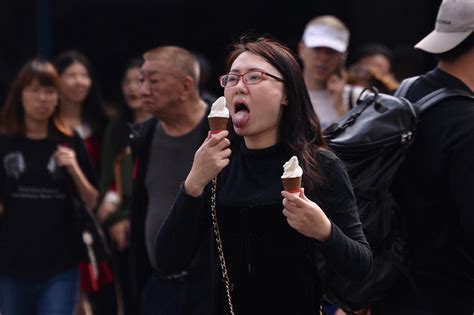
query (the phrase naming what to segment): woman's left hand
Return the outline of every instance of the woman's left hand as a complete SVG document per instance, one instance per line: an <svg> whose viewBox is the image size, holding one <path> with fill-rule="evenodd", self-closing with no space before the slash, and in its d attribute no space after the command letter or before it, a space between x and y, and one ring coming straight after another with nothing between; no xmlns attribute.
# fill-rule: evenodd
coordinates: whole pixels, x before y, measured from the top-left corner
<svg viewBox="0 0 474 315"><path fill-rule="evenodd" d="M109 235L111 239L115 245L118 252L122 252L126 250L127 249L129 245L128 238L130 226L130 221L128 220L124 220L117 222L110 227L109 230Z"/></svg>
<svg viewBox="0 0 474 315"><path fill-rule="evenodd" d="M59 166L61 166L66 167L66 168L70 173L75 171L77 169L78 165L75 153L71 148L64 146L59 145L55 153L54 152L54 157Z"/></svg>
<svg viewBox="0 0 474 315"><path fill-rule="evenodd" d="M289 225L298 232L308 237L314 238L322 242L328 240L331 234L332 228L331 222L322 210L317 204L306 197L304 193L304 189L301 189L300 195L296 196L286 191L282 191L284 210L283 208L283 213L286 217Z"/></svg>

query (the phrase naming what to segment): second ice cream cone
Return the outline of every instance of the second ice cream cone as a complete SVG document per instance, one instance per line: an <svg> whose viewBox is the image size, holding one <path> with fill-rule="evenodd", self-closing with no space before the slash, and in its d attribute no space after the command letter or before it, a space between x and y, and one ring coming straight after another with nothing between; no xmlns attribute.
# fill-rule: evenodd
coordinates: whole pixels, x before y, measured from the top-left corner
<svg viewBox="0 0 474 315"><path fill-rule="evenodd" d="M283 166L284 172L281 178L284 190L288 192L298 196L300 195L300 191L302 179L303 171L299 164L298 158L296 156L292 156Z"/></svg>
<svg viewBox="0 0 474 315"><path fill-rule="evenodd" d="M282 178L282 180L283 186L285 191L287 191L291 193L297 193L299 194L300 192L302 177L294 177L292 178Z"/></svg>

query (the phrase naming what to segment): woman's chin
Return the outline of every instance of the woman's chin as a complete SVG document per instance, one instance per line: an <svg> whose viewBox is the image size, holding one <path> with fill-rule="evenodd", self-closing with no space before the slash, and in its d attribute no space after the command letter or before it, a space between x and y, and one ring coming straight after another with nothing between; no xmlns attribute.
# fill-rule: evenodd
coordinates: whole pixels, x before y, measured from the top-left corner
<svg viewBox="0 0 474 315"><path fill-rule="evenodd" d="M247 136L249 135L248 128L246 128L246 125L239 127L233 125L234 130L237 135L243 137Z"/></svg>

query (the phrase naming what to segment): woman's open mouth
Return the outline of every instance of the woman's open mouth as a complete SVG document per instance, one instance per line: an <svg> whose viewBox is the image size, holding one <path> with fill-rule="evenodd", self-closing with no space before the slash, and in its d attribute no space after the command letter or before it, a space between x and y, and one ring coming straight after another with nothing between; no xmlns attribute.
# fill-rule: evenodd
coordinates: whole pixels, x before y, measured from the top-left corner
<svg viewBox="0 0 474 315"><path fill-rule="evenodd" d="M238 128L240 128L244 126L248 121L250 117L250 113L249 109L246 104L242 103L239 103L235 105L234 110L234 114L232 118L233 124Z"/></svg>

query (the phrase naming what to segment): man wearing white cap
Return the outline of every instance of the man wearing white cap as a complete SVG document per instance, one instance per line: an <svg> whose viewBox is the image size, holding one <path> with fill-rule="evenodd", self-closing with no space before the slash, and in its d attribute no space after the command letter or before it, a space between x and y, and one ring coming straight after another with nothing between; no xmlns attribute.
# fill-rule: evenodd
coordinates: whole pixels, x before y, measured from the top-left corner
<svg viewBox="0 0 474 315"><path fill-rule="evenodd" d="M412 283L402 283L388 294L388 299L372 309L372 315L411 314L474 314L474 99L470 100L465 97L454 97L438 103L423 114L407 160L401 167L394 183L394 196L402 212L402 219L406 224L408 251L410 262L409 273ZM437 67L419 78L407 94L407 98L414 102L431 92L441 88L456 89L464 91L473 95L474 83L474 0L449 0L441 3L434 30L414 47L435 55L439 61Z"/></svg>
<svg viewBox="0 0 474 315"><path fill-rule="evenodd" d="M344 63L349 41L349 31L345 25L340 20L333 16L320 16L311 20L306 27L301 41L298 47L298 53L303 65L304 78L310 95L313 107L320 120L322 128L326 128L351 108L353 107L362 89L361 87L353 88L345 83Z"/></svg>

